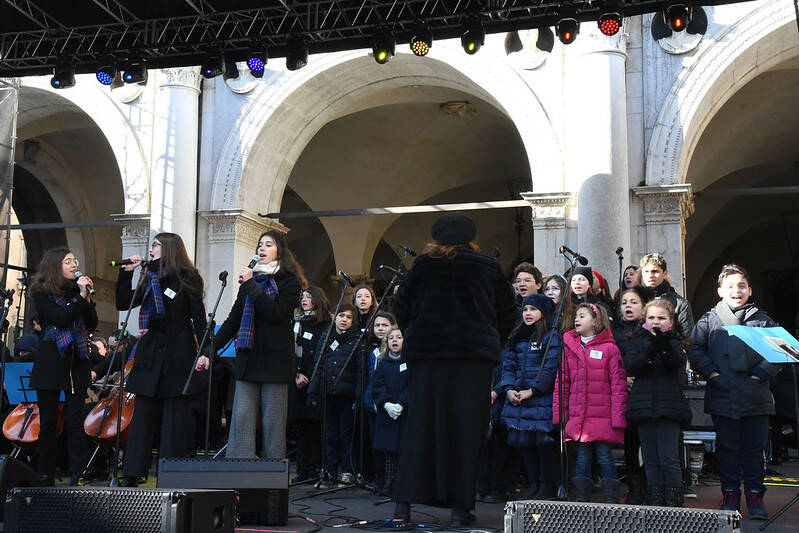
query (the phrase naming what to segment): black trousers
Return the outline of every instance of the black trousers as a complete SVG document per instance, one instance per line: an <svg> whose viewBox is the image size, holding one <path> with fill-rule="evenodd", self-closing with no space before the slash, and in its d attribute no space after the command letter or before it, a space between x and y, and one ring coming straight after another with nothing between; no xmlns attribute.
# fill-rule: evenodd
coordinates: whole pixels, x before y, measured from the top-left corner
<svg viewBox="0 0 799 533"><path fill-rule="evenodd" d="M319 420L315 419L299 419L294 422L297 430L296 435L296 461L298 474L309 476L317 474L320 470L322 466L322 444L321 425Z"/></svg>
<svg viewBox="0 0 799 533"><path fill-rule="evenodd" d="M722 416L713 415L713 422L716 433L716 446L719 465L719 474L722 490L739 490L742 476L745 490L763 492L765 488L763 481L765 474L765 451L768 435L768 415L757 415L734 419Z"/></svg>
<svg viewBox="0 0 799 533"><path fill-rule="evenodd" d="M481 453L480 473L478 484L478 494L488 494L492 492L504 492L514 490L518 483L521 459L517 449L507 445L508 431L506 427L500 424L495 424L490 437ZM531 484L538 481L537 480L531 480Z"/></svg>
<svg viewBox="0 0 799 533"><path fill-rule="evenodd" d="M58 437L57 439L58 402L61 391L37 390L40 419L39 448L39 458L38 473L50 477L55 477ZM69 466L71 474L80 474L86 464L87 438L83 428L83 410L85 395L85 391L73 393L65 392L64 415L64 429L67 433L67 443L69 458Z"/></svg>
<svg viewBox="0 0 799 533"><path fill-rule="evenodd" d="M124 476L143 476L148 474L151 457L151 448L153 437L153 432L160 418L161 422L160 441L158 447L159 458L184 457L186 452L188 434L187 429L187 422L189 414L189 402L186 396L163 399L137 395L133 416L131 421L123 471Z"/></svg>

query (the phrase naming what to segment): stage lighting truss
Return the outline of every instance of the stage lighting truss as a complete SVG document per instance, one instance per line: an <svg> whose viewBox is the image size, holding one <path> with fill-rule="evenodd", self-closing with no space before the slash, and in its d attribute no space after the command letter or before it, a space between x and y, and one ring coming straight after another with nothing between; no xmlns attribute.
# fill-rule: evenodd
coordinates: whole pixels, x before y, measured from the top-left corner
<svg viewBox="0 0 799 533"><path fill-rule="evenodd" d="M414 55L421 57L425 56L429 53L431 46L432 48L433 37L432 33L428 26L424 25L418 25L414 30L410 43L410 48Z"/></svg>
<svg viewBox="0 0 799 533"><path fill-rule="evenodd" d="M461 44L465 52L470 55L473 55L477 53L485 42L485 29L481 21L479 19L471 22L467 25L461 37Z"/></svg>
<svg viewBox="0 0 799 533"><path fill-rule="evenodd" d="M601 33L607 36L612 36L618 33L622 25L622 16L619 11L603 13L597 20L598 27Z"/></svg>
<svg viewBox="0 0 799 533"><path fill-rule="evenodd" d="M669 5L663 12L664 21L670 28L674 32L683 32L691 21L691 9L690 5L682 3Z"/></svg>
<svg viewBox="0 0 799 533"><path fill-rule="evenodd" d="M118 70L115 64L108 65L99 67L96 73L96 80L103 85L110 86L114 81L118 75Z"/></svg>
<svg viewBox="0 0 799 533"><path fill-rule="evenodd" d="M257 78L262 78L264 74L266 65L268 60L268 52L266 47L262 45L252 45L246 63L252 75Z"/></svg>
<svg viewBox="0 0 799 533"><path fill-rule="evenodd" d="M62 89L71 87L75 85L75 69L71 62L67 61L61 61L55 66L52 77L50 81L51 86L56 89Z"/></svg>
<svg viewBox="0 0 799 533"><path fill-rule="evenodd" d="M375 36L372 51L374 59L378 64L385 64L394 56L396 47L396 40L392 32L385 30L381 30Z"/></svg>
<svg viewBox="0 0 799 533"><path fill-rule="evenodd" d="M147 82L148 76L148 72L145 63L140 61L134 61L125 65L123 70L122 79L125 83L136 83L143 84Z"/></svg>
<svg viewBox="0 0 799 533"><path fill-rule="evenodd" d="M580 25L579 21L573 17L565 17L558 21L555 27L555 32L561 42L565 45L571 44L576 38L579 33Z"/></svg>
<svg viewBox="0 0 799 533"><path fill-rule="evenodd" d="M201 66L201 75L207 79L210 79L220 75L226 72L226 64L224 56L221 52L208 52Z"/></svg>
<svg viewBox="0 0 799 533"><path fill-rule="evenodd" d="M307 65L309 52L307 43L303 37L299 36L290 36L287 41L286 64L286 68L291 71L297 70Z"/></svg>

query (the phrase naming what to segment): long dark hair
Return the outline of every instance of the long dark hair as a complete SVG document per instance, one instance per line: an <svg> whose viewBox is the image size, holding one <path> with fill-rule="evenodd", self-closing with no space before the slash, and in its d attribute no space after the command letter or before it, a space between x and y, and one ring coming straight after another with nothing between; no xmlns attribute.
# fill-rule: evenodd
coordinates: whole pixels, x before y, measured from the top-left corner
<svg viewBox="0 0 799 533"><path fill-rule="evenodd" d="M372 313L377 306L378 302L376 295L373 289L370 285L366 284L357 284L353 290L352 297L352 305L355 306L357 312L356 317L360 315L360 310L356 304L356 296L360 290L365 289L370 293L371 299L371 304L368 310L364 314L368 315Z"/></svg>
<svg viewBox="0 0 799 533"><path fill-rule="evenodd" d="M64 279L62 273L62 262L66 255L72 252L66 247L57 247L49 250L45 253L40 262L34 279L31 286L31 293L44 292L63 295L62 287L64 284Z"/></svg>
<svg viewBox="0 0 799 533"><path fill-rule="evenodd" d="M308 283L303 270L292 251L288 247L285 234L275 230L267 230L260 235L256 244L256 254L262 239L266 236L271 237L277 246L278 254L278 263L281 271L285 273L293 275L299 279L302 289L306 290Z"/></svg>
<svg viewBox="0 0 799 533"><path fill-rule="evenodd" d="M302 292L307 292L311 295L311 299L315 313L314 314L317 323L329 322L331 320L332 312L330 304L324 292L320 287L314 286L309 286ZM302 310L301 306L297 310L297 314L301 316L302 314Z"/></svg>
<svg viewBox="0 0 799 533"><path fill-rule="evenodd" d="M436 241L432 241L426 245L423 253L435 258L439 258L454 259L457 254L459 249L463 248L473 250L471 251L479 252L480 250L479 246L474 242L470 242L466 244L450 245L445 245L441 244Z"/></svg>
<svg viewBox="0 0 799 533"><path fill-rule="evenodd" d="M201 276L189 257L181 237L174 233L164 232L156 235L154 239L158 240L161 244L161 250L160 267L166 269L167 276L173 276L178 278L180 283L180 287L186 289L191 292L197 293L202 296L203 292L203 281Z"/></svg>
<svg viewBox="0 0 799 533"><path fill-rule="evenodd" d="M543 314L541 318L532 325L533 329L530 341L540 345L542 342L545 335L549 328ZM510 349L514 349L515 337L524 324L523 318L512 330L508 337L507 345ZM523 313L523 307L521 312Z"/></svg>

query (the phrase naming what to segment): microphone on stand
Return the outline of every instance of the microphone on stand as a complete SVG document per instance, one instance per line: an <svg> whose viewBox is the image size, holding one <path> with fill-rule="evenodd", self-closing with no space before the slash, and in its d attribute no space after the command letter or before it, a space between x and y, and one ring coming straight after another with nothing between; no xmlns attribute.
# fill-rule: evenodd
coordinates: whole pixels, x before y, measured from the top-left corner
<svg viewBox="0 0 799 533"><path fill-rule="evenodd" d="M350 286L355 287L355 283L353 282L352 278L342 271L339 271L339 276L341 276Z"/></svg>
<svg viewBox="0 0 799 533"><path fill-rule="evenodd" d="M255 254L252 258L247 267L247 268L252 269L258 264L259 260L259 255ZM243 283L243 278L239 276L239 284ZM223 281L221 275L220 273L220 280ZM227 276L227 272L225 270L225 276Z"/></svg>
<svg viewBox="0 0 799 533"><path fill-rule="evenodd" d="M582 265L588 265L588 259L564 245L560 245L559 252L563 254L567 253L573 256L576 260L578 262Z"/></svg>
<svg viewBox="0 0 799 533"><path fill-rule="evenodd" d="M95 290L93 289L92 285L87 285L86 288L88 293L91 295L95 294ZM76 271L74 275L76 282L79 278L83 277L83 275L80 271Z"/></svg>
<svg viewBox="0 0 799 533"><path fill-rule="evenodd" d="M134 264L134 261L128 258L124 259L118 260L113 260L108 263L112 267L119 267ZM145 266L149 261L142 260L140 263L140 266Z"/></svg>
<svg viewBox="0 0 799 533"><path fill-rule="evenodd" d="M399 247L413 257L416 257L417 253L415 251L408 247L401 244L400 243Z"/></svg>
<svg viewBox="0 0 799 533"><path fill-rule="evenodd" d="M405 276L405 273L398 270L390 266L386 265L379 265L378 269L383 270L387 270L399 276Z"/></svg>
<svg viewBox="0 0 799 533"><path fill-rule="evenodd" d="M624 247L618 247L615 251L616 255L621 259L622 258L623 248Z"/></svg>
<svg viewBox="0 0 799 533"><path fill-rule="evenodd" d="M222 271L219 275L219 280L224 284L226 284L228 275L228 271L224 270L226 271Z"/></svg>

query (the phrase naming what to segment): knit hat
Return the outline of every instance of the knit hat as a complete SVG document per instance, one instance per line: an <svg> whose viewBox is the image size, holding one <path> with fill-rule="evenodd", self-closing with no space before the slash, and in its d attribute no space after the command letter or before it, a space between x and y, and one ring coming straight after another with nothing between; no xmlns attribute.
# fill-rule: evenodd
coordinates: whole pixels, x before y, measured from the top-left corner
<svg viewBox="0 0 799 533"><path fill-rule="evenodd" d="M35 351L38 349L39 339L36 334L25 334L20 337L16 343L15 348L18 351Z"/></svg>
<svg viewBox="0 0 799 533"><path fill-rule="evenodd" d="M592 270L590 266L578 266L574 268L573 273L575 275L581 275L588 279L589 285L593 285L594 276L593 275Z"/></svg>
<svg viewBox="0 0 799 533"><path fill-rule="evenodd" d="M552 314L554 310L554 304L550 298L542 294L531 294L524 298L522 305L522 310L528 305L532 306L540 311L548 326L551 324L552 318Z"/></svg>
<svg viewBox="0 0 799 533"><path fill-rule="evenodd" d="M474 221L466 215L459 213L447 213L436 220L431 229L431 235L434 240L440 244L445 245L456 245L469 243L476 237L477 231Z"/></svg>
<svg viewBox="0 0 799 533"><path fill-rule="evenodd" d="M597 271L593 270L592 269L592 274L599 282L601 290L607 287L607 283L603 276Z"/></svg>

